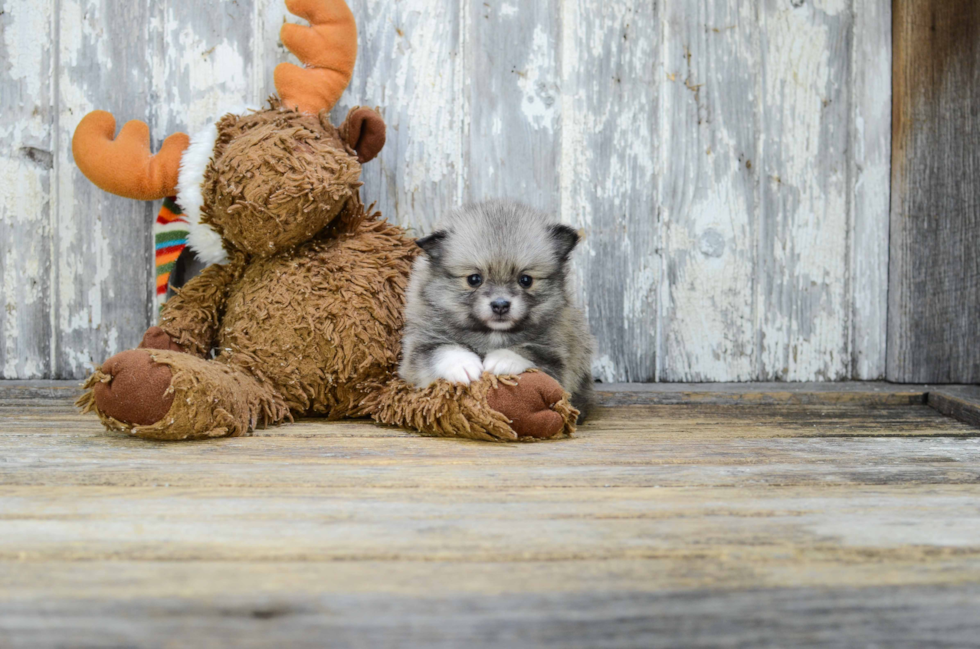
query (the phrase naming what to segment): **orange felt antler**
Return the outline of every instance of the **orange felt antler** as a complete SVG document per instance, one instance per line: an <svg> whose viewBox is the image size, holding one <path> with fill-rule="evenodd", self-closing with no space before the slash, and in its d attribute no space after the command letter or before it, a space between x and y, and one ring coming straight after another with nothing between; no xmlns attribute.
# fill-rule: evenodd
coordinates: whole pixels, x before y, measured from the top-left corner
<svg viewBox="0 0 980 649"><path fill-rule="evenodd" d="M330 110L337 101L351 79L357 52L357 32L354 16L343 0L286 0L287 9L293 14L308 21L309 27L287 23L282 26L280 36L284 45L308 67L302 68L289 63L281 63L276 67L274 75L275 84L284 106L316 115L322 109Z"/></svg>
<svg viewBox="0 0 980 649"><path fill-rule="evenodd" d="M84 175L101 189L120 196L141 200L153 200L174 195L177 186L180 162L183 151L190 145L188 136L180 132L167 137L157 154L151 156L149 130L145 123L135 120L126 123L114 140L116 121L110 113L103 111L93 111L82 119L75 131L72 142L72 151L76 163Z"/></svg>

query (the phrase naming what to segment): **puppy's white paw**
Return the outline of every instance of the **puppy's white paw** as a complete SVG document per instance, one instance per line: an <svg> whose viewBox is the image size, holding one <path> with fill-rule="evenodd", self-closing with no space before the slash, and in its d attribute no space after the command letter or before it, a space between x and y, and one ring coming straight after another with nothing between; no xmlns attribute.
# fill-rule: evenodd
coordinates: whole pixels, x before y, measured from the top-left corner
<svg viewBox="0 0 980 649"><path fill-rule="evenodd" d="M457 346L447 346L435 353L433 368L436 377L456 383L468 384L472 381L478 380L484 370L483 365L478 355L464 348Z"/></svg>
<svg viewBox="0 0 980 649"><path fill-rule="evenodd" d="M492 373L496 375L517 375L535 366L532 362L512 351L507 349L499 349L491 352L486 356L483 362L484 370Z"/></svg>

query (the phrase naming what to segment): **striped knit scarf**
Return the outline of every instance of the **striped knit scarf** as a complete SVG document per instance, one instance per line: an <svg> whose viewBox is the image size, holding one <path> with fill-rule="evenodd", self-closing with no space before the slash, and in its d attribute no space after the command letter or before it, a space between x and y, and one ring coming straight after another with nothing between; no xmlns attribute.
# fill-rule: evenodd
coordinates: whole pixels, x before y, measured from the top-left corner
<svg viewBox="0 0 980 649"><path fill-rule="evenodd" d="M189 225L184 214L176 201L176 197L168 197L164 201L153 228L155 247L156 285L156 301L159 312L167 298L167 292L171 273L182 250L186 247Z"/></svg>

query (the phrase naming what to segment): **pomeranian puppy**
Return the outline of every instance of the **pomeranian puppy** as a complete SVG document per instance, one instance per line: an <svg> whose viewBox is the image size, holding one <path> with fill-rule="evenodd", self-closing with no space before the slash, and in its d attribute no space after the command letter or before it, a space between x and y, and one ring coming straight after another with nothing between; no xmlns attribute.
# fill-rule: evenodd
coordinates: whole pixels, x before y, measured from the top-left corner
<svg viewBox="0 0 980 649"><path fill-rule="evenodd" d="M569 257L580 240L576 231L527 206L503 201L492 201L453 210L435 232L416 241L424 253L415 261L408 289L400 375L415 386L424 387L439 379L466 384L479 378L484 371L499 375L515 375L535 367L556 379L572 396L572 403L581 413L580 422L594 404L594 388L591 370L594 343L583 313L573 305L567 280Z"/></svg>

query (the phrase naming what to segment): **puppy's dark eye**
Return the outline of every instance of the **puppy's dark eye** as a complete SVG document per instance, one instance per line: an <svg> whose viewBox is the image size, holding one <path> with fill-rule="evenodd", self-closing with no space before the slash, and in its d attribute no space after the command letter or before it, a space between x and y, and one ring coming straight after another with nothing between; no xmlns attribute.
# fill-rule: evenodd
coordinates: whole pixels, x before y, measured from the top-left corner
<svg viewBox="0 0 980 649"><path fill-rule="evenodd" d="M470 286L475 288L480 286L484 280L480 274L472 274L465 279Z"/></svg>
<svg viewBox="0 0 980 649"><path fill-rule="evenodd" d="M519 277L519 282L520 286L526 289L531 287L533 283L533 279L531 276L524 274Z"/></svg>

